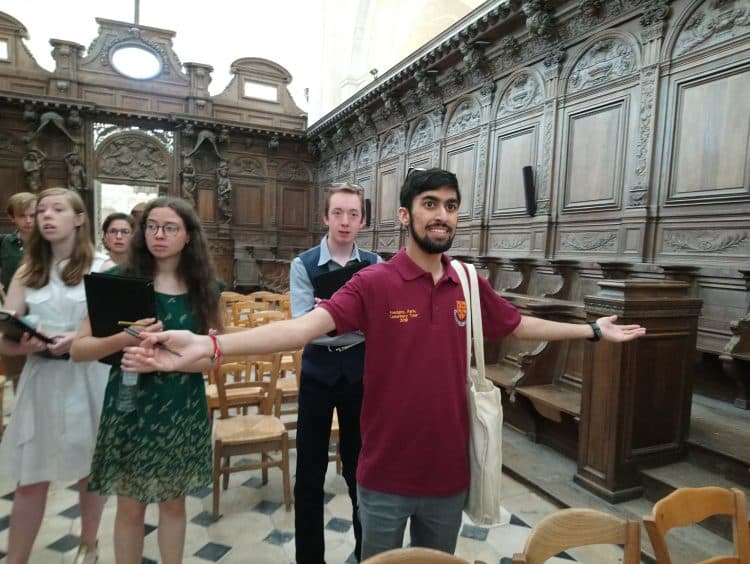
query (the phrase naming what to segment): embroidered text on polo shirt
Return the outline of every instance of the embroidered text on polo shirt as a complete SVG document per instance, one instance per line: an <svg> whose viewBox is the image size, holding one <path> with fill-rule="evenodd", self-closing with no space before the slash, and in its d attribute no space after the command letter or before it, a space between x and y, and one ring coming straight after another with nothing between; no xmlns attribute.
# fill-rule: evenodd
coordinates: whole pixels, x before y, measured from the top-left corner
<svg viewBox="0 0 750 564"><path fill-rule="evenodd" d="M415 309L411 308L403 310L389 310L389 319L397 320L401 323L407 323L410 319L419 317L419 315Z"/></svg>

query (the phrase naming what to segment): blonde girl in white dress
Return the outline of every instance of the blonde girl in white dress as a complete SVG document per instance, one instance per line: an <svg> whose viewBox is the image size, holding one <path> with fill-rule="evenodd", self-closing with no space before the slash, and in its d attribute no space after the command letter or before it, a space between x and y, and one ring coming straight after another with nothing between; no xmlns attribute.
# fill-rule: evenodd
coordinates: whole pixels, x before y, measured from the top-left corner
<svg viewBox="0 0 750 564"><path fill-rule="evenodd" d="M54 344L47 344L26 334L18 343L5 338L0 339L0 353L7 355L29 355L20 379L15 408L0 446L0 475L17 481L10 521L7 562L11 564L27 562L42 521L50 481L78 481L81 515L81 544L75 562L93 564L97 560L96 538L105 498L88 490L88 478L107 381L108 367L96 362L73 363L68 357L68 351L81 321L87 314L83 275L102 266L106 256L95 256L83 202L76 192L63 188L51 188L39 193L35 226L22 264L12 279L4 307L38 320L40 331L56 338Z"/></svg>

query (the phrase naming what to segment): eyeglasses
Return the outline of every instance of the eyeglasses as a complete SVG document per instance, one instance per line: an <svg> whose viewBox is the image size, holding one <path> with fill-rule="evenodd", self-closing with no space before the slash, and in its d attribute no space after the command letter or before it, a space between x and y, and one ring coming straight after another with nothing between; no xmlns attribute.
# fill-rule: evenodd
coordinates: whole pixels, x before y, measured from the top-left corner
<svg viewBox="0 0 750 564"><path fill-rule="evenodd" d="M106 234L108 235L115 236L120 235L124 237L131 235L132 233L131 229L127 228L122 228L124 229L111 229L107 230Z"/></svg>
<svg viewBox="0 0 750 564"><path fill-rule="evenodd" d="M160 228L166 237L174 237L180 232L181 228L179 225L172 223L167 223L163 225L153 222L146 222L145 229L147 233L154 236L158 234Z"/></svg>
<svg viewBox="0 0 750 564"><path fill-rule="evenodd" d="M364 188L360 185L346 182L334 182L329 185L329 191L332 192L349 189L358 192L364 192Z"/></svg>
<svg viewBox="0 0 750 564"><path fill-rule="evenodd" d="M413 167L409 167L405 178L409 178L414 172L422 172L426 170L425 168Z"/></svg>

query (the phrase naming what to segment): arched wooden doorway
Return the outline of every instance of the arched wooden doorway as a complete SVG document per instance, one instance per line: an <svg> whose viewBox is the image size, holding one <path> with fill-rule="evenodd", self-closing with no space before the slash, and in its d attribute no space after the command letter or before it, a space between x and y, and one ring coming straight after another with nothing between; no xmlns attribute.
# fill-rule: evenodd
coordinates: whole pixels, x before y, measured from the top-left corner
<svg viewBox="0 0 750 564"><path fill-rule="evenodd" d="M109 213L118 212L129 213L134 205L168 193L173 176L174 134L170 131L140 128L136 126L124 127L112 124L96 123L94 127L94 176L93 174L95 241L101 241L101 222Z"/></svg>

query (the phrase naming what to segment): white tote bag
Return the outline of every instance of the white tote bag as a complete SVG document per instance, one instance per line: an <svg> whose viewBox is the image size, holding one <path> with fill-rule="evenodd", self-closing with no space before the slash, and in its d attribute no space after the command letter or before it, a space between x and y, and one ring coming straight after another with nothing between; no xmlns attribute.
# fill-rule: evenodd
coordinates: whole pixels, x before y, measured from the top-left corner
<svg viewBox="0 0 750 564"><path fill-rule="evenodd" d="M502 468L502 432L503 414L500 390L485 377L482 322L479 293L476 270L472 264L465 264L455 260L451 264L456 271L460 280L467 305L467 379L470 432L469 442L470 486L464 510L473 522L480 525L501 525L501 507L500 503ZM472 369L470 365L472 342L476 368Z"/></svg>

